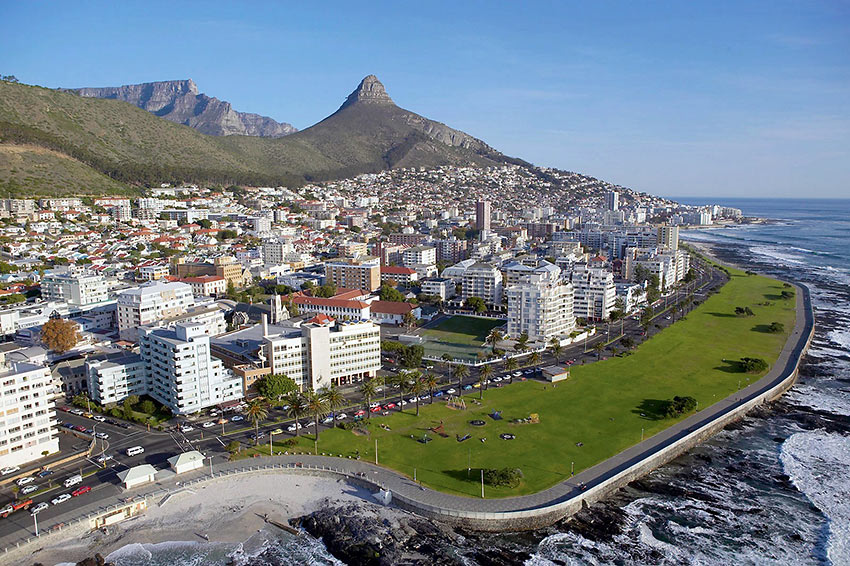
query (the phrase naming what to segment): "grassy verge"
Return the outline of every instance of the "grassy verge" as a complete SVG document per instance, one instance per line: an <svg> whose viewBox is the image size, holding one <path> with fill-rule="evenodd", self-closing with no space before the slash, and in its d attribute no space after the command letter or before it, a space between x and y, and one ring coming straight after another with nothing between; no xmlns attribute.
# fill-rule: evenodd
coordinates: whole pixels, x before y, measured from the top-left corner
<svg viewBox="0 0 850 566"><path fill-rule="evenodd" d="M487 488L488 497L514 496L540 491L568 477L573 467L576 473L616 454L641 440L666 428L682 418L664 418L661 412L664 401L676 396L693 396L703 408L721 399L762 376L741 373L733 360L753 356L774 363L795 323L794 301L779 299L783 283L761 276L750 276L730 268L731 281L683 319L638 347L631 355L573 368L570 379L556 385L528 381L486 391L480 405L475 402L477 390L467 396L468 410L450 410L443 401L422 406L419 418L409 405L404 412L374 419L366 436L339 429L321 432L318 451L374 461L377 438L380 464L416 478L434 489L472 497L480 493L478 468L521 468L524 478L517 488ZM294 450L313 453L313 435L308 433ZM516 424L509 421L538 413L539 424ZM773 321L784 323L785 333L771 334L764 330ZM749 306L756 316L739 317L734 314L736 306ZM502 412L503 420L495 422L487 415L496 409ZM441 425L447 439L427 430ZM479 418L487 424L478 428L468 422ZM504 432L517 436L514 440L499 439ZM458 443L457 435L471 435L471 439ZM425 434L432 440L426 444L417 441ZM379 422L387 425L390 430L379 428Z"/></svg>

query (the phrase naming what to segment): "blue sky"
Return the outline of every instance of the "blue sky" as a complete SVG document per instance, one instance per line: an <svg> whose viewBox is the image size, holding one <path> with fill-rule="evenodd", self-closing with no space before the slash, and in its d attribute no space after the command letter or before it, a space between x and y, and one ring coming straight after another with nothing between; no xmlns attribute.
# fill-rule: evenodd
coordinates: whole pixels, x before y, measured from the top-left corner
<svg viewBox="0 0 850 566"><path fill-rule="evenodd" d="M364 75L376 73L398 105L473 134L505 153L539 164L577 171L657 195L850 197L850 5L846 2L770 2L346 2L307 7L308 3L254 2L1 2L0 9L0 73L16 75L23 82L51 87L106 86L192 77L204 93L232 102L237 110L263 114L305 128L333 112Z"/></svg>

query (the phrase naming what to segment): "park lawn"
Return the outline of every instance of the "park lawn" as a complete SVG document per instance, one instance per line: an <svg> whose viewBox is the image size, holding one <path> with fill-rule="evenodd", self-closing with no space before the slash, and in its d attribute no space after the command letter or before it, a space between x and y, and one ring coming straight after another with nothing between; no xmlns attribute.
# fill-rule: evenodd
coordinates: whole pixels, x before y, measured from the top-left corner
<svg viewBox="0 0 850 566"><path fill-rule="evenodd" d="M481 347L492 329L505 324L504 320L479 318L464 316L453 316L441 320L434 326L423 331L424 335L433 340L457 344L464 344Z"/></svg>
<svg viewBox="0 0 850 566"><path fill-rule="evenodd" d="M657 413L660 403L676 395L696 397L700 407L706 407L762 376L739 373L734 365L723 361L757 356L773 364L795 323L795 301L779 299L783 283L761 276L748 276L732 268L730 282L674 326L659 333L627 355L572 368L570 379L555 386L534 381L520 382L485 391L482 405L477 405L478 390L467 392L467 411L451 410L442 402L422 405L419 419L410 404L404 412L372 419L370 436L359 436L341 429L322 431L318 445L319 452L374 461L377 438L380 464L412 477L435 489L459 495L480 496L480 468L520 468L525 478L517 489L486 487L486 497L516 496L541 491L568 477L574 461L575 473L601 462L640 441L642 428L647 438L682 419L666 419ZM442 421L449 439L427 432L433 440L425 445L414 440ZM313 453L313 434L306 434L294 450ZM509 420L539 413L540 424L511 424ZM762 330L773 321L784 323L785 333L771 334ZM751 306L755 317L735 317L735 306ZM502 411L503 421L493 421L487 414L495 410ZM499 435L505 431L516 435L516 440L500 440ZM467 422L479 417L487 425L475 428ZM459 444L454 435L472 434L471 439ZM380 422L388 424L390 432L377 427Z"/></svg>

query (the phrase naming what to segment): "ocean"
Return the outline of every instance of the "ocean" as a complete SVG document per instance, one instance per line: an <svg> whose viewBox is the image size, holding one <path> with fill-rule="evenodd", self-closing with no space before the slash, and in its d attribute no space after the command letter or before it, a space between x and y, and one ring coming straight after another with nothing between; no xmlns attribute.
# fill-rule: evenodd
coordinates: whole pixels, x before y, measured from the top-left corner
<svg viewBox="0 0 850 566"><path fill-rule="evenodd" d="M686 204L719 204L741 208L746 215L773 219L774 223L682 232L681 238L711 245L718 258L807 284L811 289L817 324L815 339L802 367L798 383L781 400L721 432L706 443L625 488L606 501L580 513L575 519L530 534L485 536L474 543L525 551L528 566L620 564L685 565L735 564L740 565L850 565L850 324L850 200L704 199L675 199ZM125 547L107 557L119 566L210 566L230 563L254 566L294 564L339 564L318 540L302 537L268 538L250 546L197 543L169 543ZM471 557L473 548L458 551Z"/></svg>

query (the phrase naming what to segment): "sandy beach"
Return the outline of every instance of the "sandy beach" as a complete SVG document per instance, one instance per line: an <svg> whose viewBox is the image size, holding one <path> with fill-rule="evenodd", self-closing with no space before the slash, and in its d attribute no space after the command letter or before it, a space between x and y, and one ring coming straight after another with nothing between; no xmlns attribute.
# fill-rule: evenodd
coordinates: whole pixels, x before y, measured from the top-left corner
<svg viewBox="0 0 850 566"><path fill-rule="evenodd" d="M90 532L85 527L70 530L61 538L45 540L42 547L33 546L24 551L9 554L5 563L28 565L39 563L49 566L64 563L74 563L98 553L105 557L115 550L128 545L172 541L241 543L264 528L276 528L266 523L265 517L282 522L336 503L372 501L371 492L341 480L312 476L275 473L257 473L213 480L174 495L161 506L156 502L142 515L109 527L108 534L100 531Z"/></svg>

